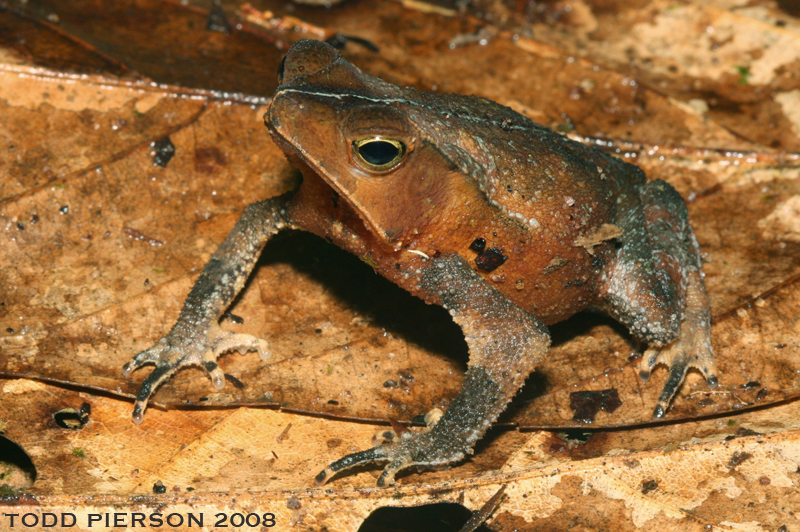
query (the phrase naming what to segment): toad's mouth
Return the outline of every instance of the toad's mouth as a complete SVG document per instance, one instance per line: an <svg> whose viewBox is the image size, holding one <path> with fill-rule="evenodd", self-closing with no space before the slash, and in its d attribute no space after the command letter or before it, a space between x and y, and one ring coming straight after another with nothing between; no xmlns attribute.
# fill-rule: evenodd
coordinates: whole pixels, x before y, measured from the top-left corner
<svg viewBox="0 0 800 532"><path fill-rule="evenodd" d="M348 192L338 185L337 179L328 172L314 164L301 152L295 151L295 157L289 157L290 164L301 172L303 180L298 189L305 194L317 194L321 197L329 198L330 206L334 212L331 213L333 219L346 225L353 233L350 238L358 234L361 240L368 239L367 235L378 236L382 241L391 242L396 241L396 233L382 227L369 211L361 208ZM339 244L347 249L347 245Z"/></svg>
<svg viewBox="0 0 800 532"><path fill-rule="evenodd" d="M398 231L386 227L379 220L381 212L362 204L353 196L358 187L358 181L364 177L348 165L351 155L342 151L342 142L338 127L339 113L329 106L318 102L306 92L293 89L283 89L275 94L263 118L273 140L282 150L291 164L302 173L306 188L325 197L336 196L341 208L346 206L348 212L338 211L337 217L358 218L363 226L363 231L390 243L396 240ZM330 191L322 190L323 186Z"/></svg>

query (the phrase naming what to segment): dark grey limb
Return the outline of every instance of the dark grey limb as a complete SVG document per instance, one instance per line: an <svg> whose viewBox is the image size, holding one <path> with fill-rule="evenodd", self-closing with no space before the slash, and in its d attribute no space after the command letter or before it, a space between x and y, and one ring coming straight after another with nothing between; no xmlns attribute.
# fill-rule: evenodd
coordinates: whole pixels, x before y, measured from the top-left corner
<svg viewBox="0 0 800 532"><path fill-rule="evenodd" d="M257 350L262 359L270 357L266 342L250 335L232 333L221 328L218 322L221 316L244 285L267 241L282 228L292 226L285 213L290 194L249 205L245 208L235 227L209 260L187 298L177 321L171 330L152 347L137 354L122 369L126 377L144 365L155 364L155 369L143 382L137 395L133 413L133 421L140 424L148 401L157 387L183 366L198 365L204 368L216 389L224 387L224 374L215 361L219 355L235 349L241 353Z"/></svg>

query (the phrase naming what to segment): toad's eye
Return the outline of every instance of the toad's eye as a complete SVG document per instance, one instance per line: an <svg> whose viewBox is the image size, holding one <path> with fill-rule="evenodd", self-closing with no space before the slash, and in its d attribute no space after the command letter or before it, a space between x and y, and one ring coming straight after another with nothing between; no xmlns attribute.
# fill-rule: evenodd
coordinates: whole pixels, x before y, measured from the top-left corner
<svg viewBox="0 0 800 532"><path fill-rule="evenodd" d="M390 169L402 160L406 152L406 147L404 143L395 139L389 139L377 137L353 141L353 150L354 158L361 166L370 171L378 172Z"/></svg>

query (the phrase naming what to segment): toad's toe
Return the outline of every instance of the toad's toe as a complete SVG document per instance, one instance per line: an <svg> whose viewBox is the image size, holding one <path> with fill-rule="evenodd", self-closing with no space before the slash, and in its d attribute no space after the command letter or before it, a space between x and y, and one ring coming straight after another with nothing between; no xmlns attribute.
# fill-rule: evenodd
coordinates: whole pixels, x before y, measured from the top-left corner
<svg viewBox="0 0 800 532"><path fill-rule="evenodd" d="M691 368L696 368L703 374L710 389L715 388L718 384L717 371L710 345L707 341L701 342L696 342L692 335L683 335L678 340L665 347L646 350L640 368L640 377L644 382L648 379L654 367L662 363L669 367L669 375L659 396L658 401L652 416L656 419L663 418L669 405L685 378L687 371Z"/></svg>
<svg viewBox="0 0 800 532"><path fill-rule="evenodd" d="M260 358L265 361L270 355L267 342L249 334L233 333L215 325L208 328L204 333L191 337L183 336L173 331L157 342L154 346L135 355L123 368L123 375L128 376L137 369L147 364L155 364L155 368L144 380L137 394L133 414L133 421L137 424L142 422L144 411L150 398L158 387L167 380L179 369L186 366L200 366L205 370L215 390L221 390L225 384L225 376L217 361L219 356L230 351L237 351L243 354L249 351L258 351Z"/></svg>
<svg viewBox="0 0 800 532"><path fill-rule="evenodd" d="M394 484L396 475L399 471L414 466L425 468L436 468L464 458L464 452L448 444L453 439L446 431L436 430L434 425L433 430L429 427L417 432L407 432L394 441L377 446L367 450L348 455L331 464L315 477L316 485L322 485L338 472L360 465L381 462L388 462L377 481L379 488Z"/></svg>

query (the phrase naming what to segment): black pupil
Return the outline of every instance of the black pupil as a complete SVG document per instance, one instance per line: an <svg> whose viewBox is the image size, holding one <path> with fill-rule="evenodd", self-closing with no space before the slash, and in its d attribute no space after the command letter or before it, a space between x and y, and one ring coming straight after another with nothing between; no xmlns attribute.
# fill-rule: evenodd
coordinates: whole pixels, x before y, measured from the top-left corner
<svg viewBox="0 0 800 532"><path fill-rule="evenodd" d="M395 160L400 153L400 147L388 141L375 140L370 142L365 143L358 147L358 151L362 158L369 164L377 166L382 166L390 163Z"/></svg>

